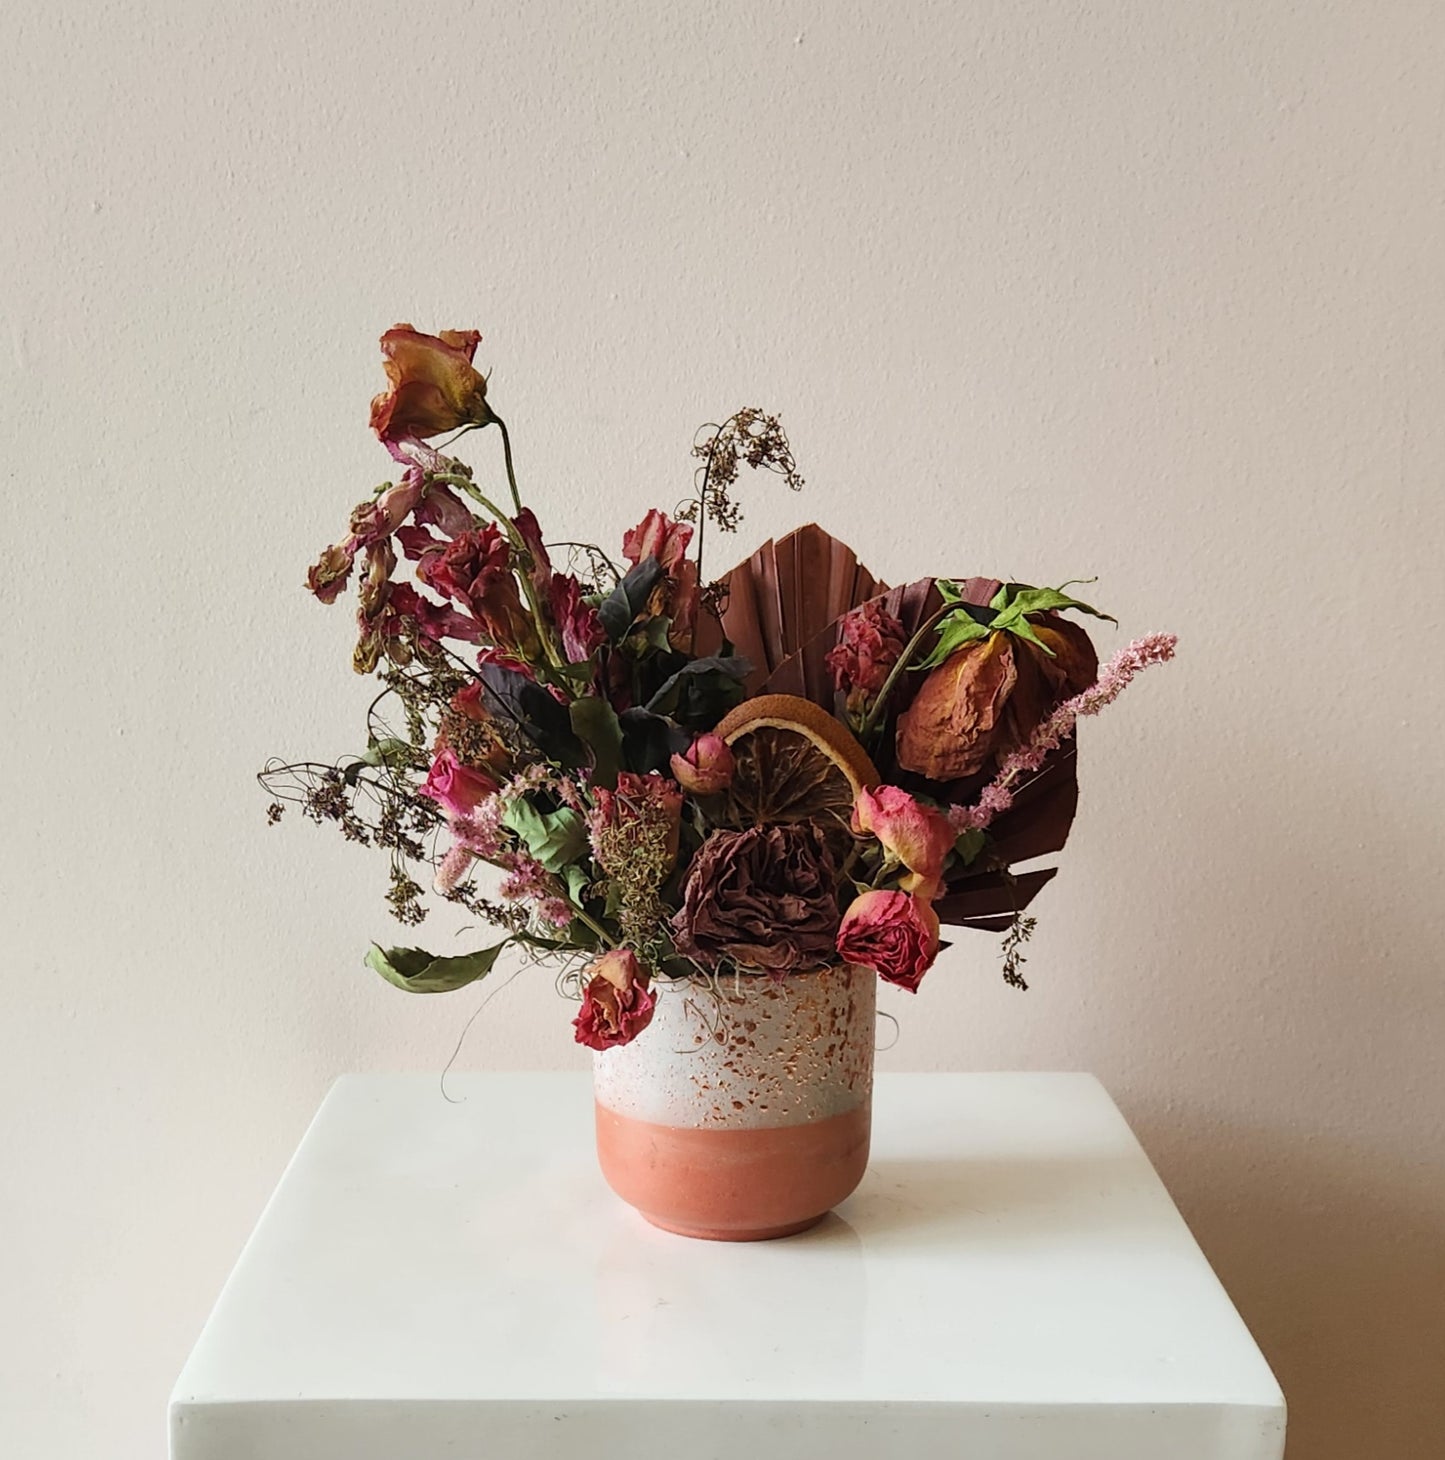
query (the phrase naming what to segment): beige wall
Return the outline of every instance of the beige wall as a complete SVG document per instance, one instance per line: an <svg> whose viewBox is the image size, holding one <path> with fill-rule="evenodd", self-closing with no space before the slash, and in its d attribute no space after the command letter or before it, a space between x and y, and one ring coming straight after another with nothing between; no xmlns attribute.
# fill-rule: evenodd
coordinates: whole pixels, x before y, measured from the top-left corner
<svg viewBox="0 0 1445 1460"><path fill-rule="evenodd" d="M236 1252L327 1082L344 1069L442 1066L476 1000L406 1001L358 967L367 936L389 934L377 861L299 823L268 832L252 774L266 756L354 749L366 688L348 673L349 620L298 591L305 565L387 463L364 429L379 330L394 320L477 327L532 501L552 530L606 539L685 487L693 426L743 402L783 411L810 485L802 498L750 484L741 548L808 516L856 544L881 576L999 571L1047 583L1090 573L1128 631L1173 627L1183 650L1085 735L1085 798L1064 874L1043 898L1027 996L1002 987L991 940L959 940L901 1019L886 1068L1092 1068L1122 1101L1290 1396L1294 1460L1435 1456L1445 1427L1445 1169L1442 1165L1442 597L1445 341L1445 15L1435 3L967 4L100 5L7 8L0 129L5 578L4 1005L0 1020L0 1447L9 1458L158 1455L164 1395ZM485 1068L579 1065L546 974L508 985L470 1032L463 1063Z"/></svg>

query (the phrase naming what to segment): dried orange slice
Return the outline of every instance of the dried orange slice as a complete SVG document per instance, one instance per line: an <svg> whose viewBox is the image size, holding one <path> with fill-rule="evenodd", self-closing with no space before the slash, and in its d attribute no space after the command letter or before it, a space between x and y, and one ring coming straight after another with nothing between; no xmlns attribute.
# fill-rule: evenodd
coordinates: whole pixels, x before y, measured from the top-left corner
<svg viewBox="0 0 1445 1460"><path fill-rule="evenodd" d="M738 704L714 730L730 747L737 765L727 794L729 819L742 826L813 820L830 829L848 826L858 790L879 784L880 777L863 746L841 722L811 701L787 694L768 694Z"/></svg>

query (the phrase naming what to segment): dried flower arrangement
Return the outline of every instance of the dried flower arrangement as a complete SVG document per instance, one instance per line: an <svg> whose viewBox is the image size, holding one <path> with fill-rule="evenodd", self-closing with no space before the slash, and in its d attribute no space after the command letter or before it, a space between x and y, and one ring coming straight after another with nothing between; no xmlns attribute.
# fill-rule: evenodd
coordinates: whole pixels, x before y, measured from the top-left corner
<svg viewBox="0 0 1445 1460"><path fill-rule="evenodd" d="M286 802L389 855L391 910L407 925L425 918L424 891L412 869L426 868L434 892L502 930L499 942L456 956L372 945L366 963L395 986L420 993L458 989L486 975L508 945L562 966L562 982L581 998L575 1038L596 1050L628 1043L649 1024L655 980L791 974L846 960L914 991L939 952L942 923L1004 932L1004 978L1020 987L1028 904L1054 872L1009 869L1063 847L1076 807L1075 721L1108 705L1139 670L1173 656L1172 635L1137 639L1100 670L1088 633L1065 612L1106 617L1065 591L991 579L927 577L891 590L817 526L802 527L709 582L701 569L706 528L733 533L741 517L733 492L742 466L776 473L795 491L803 485L778 418L747 408L698 433L693 496L672 515L655 509L622 538L621 563L593 544L549 543L518 491L510 439L473 361L479 334L395 326L380 338L389 387L371 403L371 426L402 470L352 511L345 538L324 550L307 577L310 592L329 605L356 573L359 629L352 665L382 684L368 711L366 750L334 764L272 762L261 774L277 821ZM501 437L510 507L479 485L471 467L427 441L494 426ZM501 869L500 902L481 895L472 875L478 861ZM395 578L400 555L415 565L415 584Z"/></svg>

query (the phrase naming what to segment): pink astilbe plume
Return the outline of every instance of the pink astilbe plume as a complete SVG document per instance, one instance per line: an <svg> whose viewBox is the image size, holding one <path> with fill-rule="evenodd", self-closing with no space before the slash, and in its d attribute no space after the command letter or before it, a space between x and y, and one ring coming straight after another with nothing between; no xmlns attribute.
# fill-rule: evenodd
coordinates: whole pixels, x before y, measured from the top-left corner
<svg viewBox="0 0 1445 1460"><path fill-rule="evenodd" d="M946 814L957 833L984 829L1013 806L1012 784L1021 776L1040 770L1047 756L1073 734L1079 716L1094 715L1113 702L1138 673L1150 666L1173 658L1178 637L1168 633L1155 633L1133 641L1103 666L1094 685L1060 704L1034 731L1027 742L1003 761L994 779L982 791L973 806L953 805Z"/></svg>

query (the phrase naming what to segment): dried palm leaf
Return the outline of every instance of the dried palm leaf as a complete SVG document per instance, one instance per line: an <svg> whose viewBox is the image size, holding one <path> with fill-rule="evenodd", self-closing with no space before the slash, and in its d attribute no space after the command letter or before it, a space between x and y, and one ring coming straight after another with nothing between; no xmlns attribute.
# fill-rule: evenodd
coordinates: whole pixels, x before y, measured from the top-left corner
<svg viewBox="0 0 1445 1460"><path fill-rule="evenodd" d="M852 549L811 523L780 539L769 541L725 576L726 600L721 619L722 632L754 667L746 685L749 696L767 692L795 693L833 710L833 686L822 659L836 636L836 621L844 613L887 589L857 558Z"/></svg>

